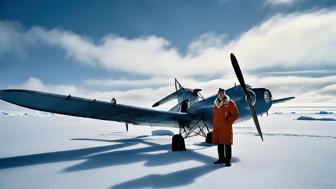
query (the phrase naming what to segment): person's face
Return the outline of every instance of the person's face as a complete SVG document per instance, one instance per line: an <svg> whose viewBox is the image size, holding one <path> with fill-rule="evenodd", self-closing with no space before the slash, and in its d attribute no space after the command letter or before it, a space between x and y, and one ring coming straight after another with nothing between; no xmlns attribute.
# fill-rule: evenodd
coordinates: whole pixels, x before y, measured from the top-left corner
<svg viewBox="0 0 336 189"><path fill-rule="evenodd" d="M219 92L217 96L220 101L222 101L225 97L224 92Z"/></svg>

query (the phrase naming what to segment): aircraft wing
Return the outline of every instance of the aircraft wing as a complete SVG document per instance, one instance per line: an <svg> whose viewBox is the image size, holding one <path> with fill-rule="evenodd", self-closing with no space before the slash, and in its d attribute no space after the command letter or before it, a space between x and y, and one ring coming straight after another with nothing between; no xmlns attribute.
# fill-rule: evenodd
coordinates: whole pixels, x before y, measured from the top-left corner
<svg viewBox="0 0 336 189"><path fill-rule="evenodd" d="M130 123L134 124L178 126L180 123L184 123L192 120L192 116L190 114L177 112L163 111L151 109L137 107L119 104L115 104L107 102L76 97L54 94L35 91L16 89L9 89L5 90L0 90L0 99L17 105L36 110L73 116L97 119L103 120L107 120Z"/></svg>

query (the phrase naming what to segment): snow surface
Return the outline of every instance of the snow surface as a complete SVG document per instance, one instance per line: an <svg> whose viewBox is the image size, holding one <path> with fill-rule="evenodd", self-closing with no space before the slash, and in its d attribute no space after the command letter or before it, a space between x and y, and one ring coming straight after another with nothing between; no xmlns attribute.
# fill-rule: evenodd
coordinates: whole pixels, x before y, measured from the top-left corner
<svg viewBox="0 0 336 189"><path fill-rule="evenodd" d="M36 189L43 188L207 188L215 186L224 188L336 188L336 166L334 162L336 153L336 122L314 121L304 121L294 120L301 114L273 114L268 117L264 116L259 119L264 133L264 143L258 138L252 121L245 122L235 125L232 167L227 168L220 165L213 164L217 157L216 147L203 143L204 139L200 137L186 139L187 152L170 152L171 137L169 133L178 131L174 128L168 128L129 125L129 132L125 133L125 125L120 123L56 115L52 116L0 116L0 188L32 188ZM336 115L323 115L334 119Z"/></svg>

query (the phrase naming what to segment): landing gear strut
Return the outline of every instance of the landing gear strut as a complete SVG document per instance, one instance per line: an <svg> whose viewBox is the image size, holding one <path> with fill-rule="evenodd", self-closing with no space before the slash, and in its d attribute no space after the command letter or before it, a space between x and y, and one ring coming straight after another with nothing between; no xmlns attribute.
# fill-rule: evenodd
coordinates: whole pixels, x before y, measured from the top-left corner
<svg viewBox="0 0 336 189"><path fill-rule="evenodd" d="M207 125L204 121L200 120L199 120L191 122L187 125L181 124L179 134L174 135L172 139L172 151L184 151L186 150L185 143L184 139L187 138L195 136L202 136L204 137L206 142L209 143L213 142L212 141L212 131L211 133Z"/></svg>

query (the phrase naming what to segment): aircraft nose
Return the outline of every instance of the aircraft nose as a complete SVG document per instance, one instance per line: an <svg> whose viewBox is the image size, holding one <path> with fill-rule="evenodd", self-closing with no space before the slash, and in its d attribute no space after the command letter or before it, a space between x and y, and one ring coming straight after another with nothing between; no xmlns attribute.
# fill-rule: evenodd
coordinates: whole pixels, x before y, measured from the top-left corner
<svg viewBox="0 0 336 189"><path fill-rule="evenodd" d="M266 103L271 103L272 101L272 95L269 89L266 89L264 93L264 99Z"/></svg>

